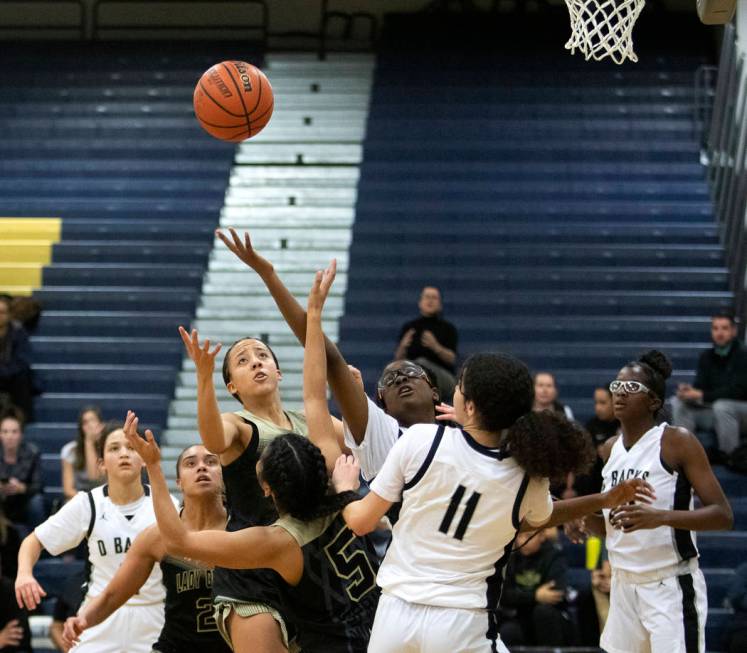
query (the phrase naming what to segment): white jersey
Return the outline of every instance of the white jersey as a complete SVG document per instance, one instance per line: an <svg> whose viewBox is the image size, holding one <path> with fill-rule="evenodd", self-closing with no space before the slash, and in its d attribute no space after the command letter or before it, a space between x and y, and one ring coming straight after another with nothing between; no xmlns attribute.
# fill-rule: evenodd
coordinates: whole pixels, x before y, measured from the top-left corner
<svg viewBox="0 0 747 653"><path fill-rule="evenodd" d="M610 456L602 471L603 481L602 491L608 490L624 480L635 478L643 479L653 486L656 497L651 506L663 510L684 510L693 508L693 493L689 480L682 474L667 467L661 457L661 439L667 424L663 423L649 430L627 451L624 446L622 435L613 445ZM626 533L611 526L609 520L610 510L604 510L606 526L606 542L611 568L633 573L644 574L661 568L673 566L685 560L698 556L694 532L664 526Z"/></svg>
<svg viewBox="0 0 747 653"><path fill-rule="evenodd" d="M108 486L104 485L87 492L79 492L57 512L36 528L34 532L44 548L53 555L58 555L77 546L84 539L88 539L88 564L89 570L88 587L85 600L95 597L104 589L114 576L136 536L156 521L149 486L145 486L145 494L135 502L125 505L119 505L112 502L108 495ZM165 590L161 581L162 576L159 564L154 566L152 572L141 588L125 605L138 606L162 603L165 597Z"/></svg>
<svg viewBox="0 0 747 653"><path fill-rule="evenodd" d="M363 478L369 483L376 476L383 465L390 451L403 432L397 421L367 397L367 422L364 437L360 444L356 443L350 431L346 422L344 422L344 441L359 462Z"/></svg>
<svg viewBox="0 0 747 653"><path fill-rule="evenodd" d="M395 443L383 467L371 485L371 490L387 501L403 501L399 519L393 530L393 538L376 580L384 591L406 601L434 606L475 609L496 609L500 595L504 569L521 521L525 518L533 524L543 523L553 513L548 480L530 479L524 470L510 457L499 450L484 447L461 429L435 425L418 424L408 429Z"/></svg>

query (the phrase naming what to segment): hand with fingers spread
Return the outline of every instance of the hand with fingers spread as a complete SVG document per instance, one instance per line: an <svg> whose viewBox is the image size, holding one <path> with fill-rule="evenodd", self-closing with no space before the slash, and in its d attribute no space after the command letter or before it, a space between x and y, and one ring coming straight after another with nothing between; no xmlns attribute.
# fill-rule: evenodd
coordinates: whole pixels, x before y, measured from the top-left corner
<svg viewBox="0 0 747 653"><path fill-rule="evenodd" d="M210 348L210 340L206 339L200 346L198 332L194 328L189 334L183 326L179 326L179 332L189 356L194 362L198 374L211 377L214 371L216 357L223 345L219 342L211 352Z"/></svg>
<svg viewBox="0 0 747 653"><path fill-rule="evenodd" d="M20 645L23 638L24 633L19 621L16 619L12 619L6 623L4 627L0 631L0 650L3 650L7 647L15 647Z"/></svg>
<svg viewBox="0 0 747 653"><path fill-rule="evenodd" d="M629 479L618 484L604 493L606 508L613 509L621 505L635 501L645 503L649 503L656 498L654 490L650 484L644 480L638 479Z"/></svg>
<svg viewBox="0 0 747 653"><path fill-rule="evenodd" d="M24 573L19 571L15 583L15 591L17 603L20 608L25 608L29 610L34 610L41 602L43 597L47 596L46 592L31 573Z"/></svg>
<svg viewBox="0 0 747 653"><path fill-rule="evenodd" d="M67 619L64 624L62 637L64 642L69 646L77 645L82 632L88 628L88 624L85 617L78 616L74 616Z"/></svg>
<svg viewBox="0 0 747 653"><path fill-rule="evenodd" d="M274 270L272 263L258 254L252 245L249 233L245 231L243 242L234 228L229 228L230 238L220 230L216 230L216 234L221 241L243 262L250 267L262 277L271 274Z"/></svg>
<svg viewBox="0 0 747 653"><path fill-rule="evenodd" d="M436 405L435 409L437 413L436 418L437 421L447 421L456 422L456 414L454 408L450 405L443 402Z"/></svg>
<svg viewBox="0 0 747 653"><path fill-rule="evenodd" d="M332 482L336 492L339 493L346 491L354 491L358 489L359 485L360 466L357 460L353 456L342 454L336 461L334 470L332 476Z"/></svg>
<svg viewBox="0 0 747 653"><path fill-rule="evenodd" d="M307 308L308 312L321 313L336 275L336 259L332 259L331 263L325 270L317 271L308 297Z"/></svg>
<svg viewBox="0 0 747 653"><path fill-rule="evenodd" d="M666 511L654 508L646 503L624 504L610 512L610 523L613 527L626 533L646 529L652 529L666 525L665 517Z"/></svg>
<svg viewBox="0 0 747 653"><path fill-rule="evenodd" d="M151 431L146 429L144 439L139 435L137 431L139 421L136 415L133 411L128 411L123 429L126 437L131 446L135 449L145 463L147 467L160 466L161 455L160 450Z"/></svg>

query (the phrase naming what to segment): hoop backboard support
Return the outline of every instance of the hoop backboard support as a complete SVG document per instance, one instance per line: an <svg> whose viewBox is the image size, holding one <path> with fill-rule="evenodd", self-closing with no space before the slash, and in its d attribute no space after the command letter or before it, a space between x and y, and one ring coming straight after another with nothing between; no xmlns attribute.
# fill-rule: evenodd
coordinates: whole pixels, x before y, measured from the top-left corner
<svg viewBox="0 0 747 653"><path fill-rule="evenodd" d="M732 19L736 10L737 0L697 0L697 10L701 22L707 25L721 25L729 23Z"/></svg>

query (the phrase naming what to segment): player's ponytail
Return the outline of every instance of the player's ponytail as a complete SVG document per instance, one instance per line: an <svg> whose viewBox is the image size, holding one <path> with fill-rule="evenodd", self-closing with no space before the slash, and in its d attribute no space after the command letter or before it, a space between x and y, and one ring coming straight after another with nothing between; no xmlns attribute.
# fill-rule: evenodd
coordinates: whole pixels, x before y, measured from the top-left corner
<svg viewBox="0 0 747 653"><path fill-rule="evenodd" d="M590 439L578 425L568 420L564 416L552 411L531 412L522 416L508 429L503 442L503 446L529 475L535 477L545 477L555 480L564 479L569 473L580 474L586 473L591 467L596 457L596 453Z"/></svg>

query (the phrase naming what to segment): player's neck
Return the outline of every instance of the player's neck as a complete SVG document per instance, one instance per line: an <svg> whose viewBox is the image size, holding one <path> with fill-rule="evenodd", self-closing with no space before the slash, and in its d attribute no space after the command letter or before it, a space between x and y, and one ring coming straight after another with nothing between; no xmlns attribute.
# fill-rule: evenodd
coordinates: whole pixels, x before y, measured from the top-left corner
<svg viewBox="0 0 747 653"><path fill-rule="evenodd" d="M463 430L469 433L472 438L480 444L488 448L496 448L500 446L501 442L501 437L500 433L494 433L481 428L475 423L468 419L463 426Z"/></svg>
<svg viewBox="0 0 747 653"><path fill-rule="evenodd" d="M182 519L188 529L193 531L210 530L223 530L225 526L227 518L227 513L223 503L221 494L199 497L193 497L189 499L185 499L185 503L182 515Z"/></svg>
<svg viewBox="0 0 747 653"><path fill-rule="evenodd" d="M245 404L245 408L258 417L264 419L282 427L287 427L287 419L278 393L275 392L265 397L253 398L251 404Z"/></svg>
<svg viewBox="0 0 747 653"><path fill-rule="evenodd" d="M134 482L123 483L113 478L107 480L108 490L108 495L110 499L114 504L125 505L135 502L144 495L144 489L142 484L139 479Z"/></svg>
<svg viewBox="0 0 747 653"><path fill-rule="evenodd" d="M621 425L623 436L623 443L626 448L629 448L637 442L641 437L655 426L655 422L652 415L648 414L637 418L633 418L621 421Z"/></svg>

